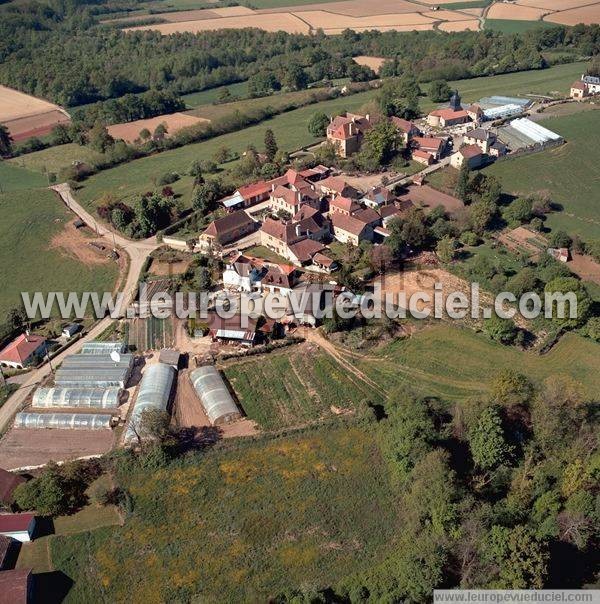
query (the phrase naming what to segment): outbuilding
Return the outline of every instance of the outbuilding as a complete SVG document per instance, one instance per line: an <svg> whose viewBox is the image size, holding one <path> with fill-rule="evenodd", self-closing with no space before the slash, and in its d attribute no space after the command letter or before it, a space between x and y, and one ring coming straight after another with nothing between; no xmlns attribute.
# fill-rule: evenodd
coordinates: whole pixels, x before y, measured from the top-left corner
<svg viewBox="0 0 600 604"><path fill-rule="evenodd" d="M35 515L30 513L21 513L17 514L0 514L0 534L14 539L21 542L28 542L33 539L36 523Z"/></svg>

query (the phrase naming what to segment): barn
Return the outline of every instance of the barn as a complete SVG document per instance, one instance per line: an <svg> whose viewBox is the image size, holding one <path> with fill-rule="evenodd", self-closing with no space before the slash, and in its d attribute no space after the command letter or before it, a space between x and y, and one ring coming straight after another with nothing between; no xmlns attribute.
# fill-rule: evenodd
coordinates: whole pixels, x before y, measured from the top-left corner
<svg viewBox="0 0 600 604"><path fill-rule="evenodd" d="M222 425L240 419L241 414L223 379L220 374L214 366L210 365L197 368L190 374L190 378L197 394L203 406L207 416L213 425Z"/></svg>

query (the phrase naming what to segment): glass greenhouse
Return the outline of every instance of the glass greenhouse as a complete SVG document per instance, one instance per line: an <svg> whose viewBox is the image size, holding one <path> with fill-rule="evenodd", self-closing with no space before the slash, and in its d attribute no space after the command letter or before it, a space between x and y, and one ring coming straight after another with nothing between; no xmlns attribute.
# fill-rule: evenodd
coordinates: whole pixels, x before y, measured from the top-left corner
<svg viewBox="0 0 600 604"><path fill-rule="evenodd" d="M144 411L151 409L166 411L168 406L169 401L176 372L172 366L158 363L148 366L144 372L139 385L138 393L129 422L125 437L125 442L129 442L137 438L136 429Z"/></svg>
<svg viewBox="0 0 600 604"><path fill-rule="evenodd" d="M56 373L55 382L58 387L95 388L102 388L115 387L124 388L130 374L133 364L133 354L121 354L119 362L115 362L109 355L91 354L76 354L66 357Z"/></svg>
<svg viewBox="0 0 600 604"><path fill-rule="evenodd" d="M65 407L118 408L121 389L119 388L38 388L33 395L32 406L39 408Z"/></svg>
<svg viewBox="0 0 600 604"><path fill-rule="evenodd" d="M234 421L240 418L241 414L220 374L214 366L210 365L197 368L191 372L190 378L195 389L201 401L207 415L212 424L217 425Z"/></svg>
<svg viewBox="0 0 600 604"><path fill-rule="evenodd" d="M115 351L119 353L125 353L125 346L123 342L113 341L91 341L83 345L80 354L85 355L110 355L111 352Z"/></svg>
<svg viewBox="0 0 600 604"><path fill-rule="evenodd" d="M66 413L18 413L15 418L15 428L39 428L62 429L90 430L111 429L111 415L100 414Z"/></svg>

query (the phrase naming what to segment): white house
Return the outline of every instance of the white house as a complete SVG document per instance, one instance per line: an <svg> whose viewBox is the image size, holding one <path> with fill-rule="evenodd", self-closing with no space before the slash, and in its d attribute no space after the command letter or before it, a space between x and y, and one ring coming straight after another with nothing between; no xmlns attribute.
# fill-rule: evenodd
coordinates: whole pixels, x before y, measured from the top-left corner
<svg viewBox="0 0 600 604"><path fill-rule="evenodd" d="M226 262L225 268L223 272L223 281L224 287L246 292L259 291L261 288L261 280L265 271L259 268L254 266L251 260L240 253L235 257Z"/></svg>

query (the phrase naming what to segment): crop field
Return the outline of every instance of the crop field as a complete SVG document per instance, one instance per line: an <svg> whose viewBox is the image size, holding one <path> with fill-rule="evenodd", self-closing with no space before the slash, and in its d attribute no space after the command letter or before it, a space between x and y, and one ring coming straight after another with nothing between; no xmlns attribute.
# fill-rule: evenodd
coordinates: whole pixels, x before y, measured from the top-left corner
<svg viewBox="0 0 600 604"><path fill-rule="evenodd" d="M361 400L378 398L367 385L358 378L351 375L327 354L307 344L293 347L286 351L251 360L234 363L228 366L224 372L247 416L266 430L304 424L331 415L333 406L339 409L353 409Z"/></svg>
<svg viewBox="0 0 600 604"><path fill-rule="evenodd" d="M21 303L21 291L66 291L112 291L118 272L117 265L112 262L89 264L80 261L67 249L59 245L51 245L53 238L63 231L67 222L72 219L72 215L58 199L54 193L46 189L33 189L0 194L0 273L0 281L3 285L0 294L0 318L12 307Z"/></svg>
<svg viewBox="0 0 600 604"><path fill-rule="evenodd" d="M555 25L542 21L515 20L505 19L486 19L484 27L490 30L498 31L509 34L518 34L539 27L550 27Z"/></svg>
<svg viewBox="0 0 600 604"><path fill-rule="evenodd" d="M209 121L199 117L179 112L171 114L156 116L152 118L137 120L136 121L112 125L107 128L109 134L116 139L121 139L129 143L133 143L140 138L140 133L143 129L147 129L151 134L161 124L165 125L167 129L167 136L173 135L180 130L187 127L193 126L199 123Z"/></svg>
<svg viewBox="0 0 600 604"><path fill-rule="evenodd" d="M379 349L373 357L365 358L356 364L388 392L396 386L403 383L422 394L436 395L445 400L464 400L470 397L485 394L486 385L495 373L507 367L522 372L535 380L542 380L550 375L561 374L569 375L582 384L587 397L595 397L600 387L600 344L573 334L563 337L550 352L542 356L533 353L520 351L494 342L485 336L469 330L445 325L437 325L414 334L410 339L398 340Z"/></svg>
<svg viewBox="0 0 600 604"><path fill-rule="evenodd" d="M131 321L128 332L128 344L135 350L143 352L149 350L159 350L173 345L173 326L172 319L161 319L154 317L149 317L144 319L138 318Z"/></svg>
<svg viewBox="0 0 600 604"><path fill-rule="evenodd" d="M600 148L595 137L590 134L600 129L600 110L577 113L560 117L544 119L543 126L564 136L567 143L557 148L528 156L498 162L485 171L501 179L503 189L518 195L543 190L549 191L553 200L563 206L563 211L550 214L546 223L553 229L560 228L572 233L578 233L585 239L600 238L600 218L598 211L600 200L600 178L597 167L600 161Z"/></svg>
<svg viewBox="0 0 600 604"><path fill-rule="evenodd" d="M340 429L314 430L279 438L222 443L212 450L173 463L161 470L141 469L120 480L121 486L133 495L134 510L123 527L111 527L71 536L58 536L51 540L52 566L75 581L65 602L130 602L132 593L138 602L230 602L267 601L294 585L327 586L367 569L391 552L398 527L397 510L388 472L372 429L345 426Z"/></svg>

